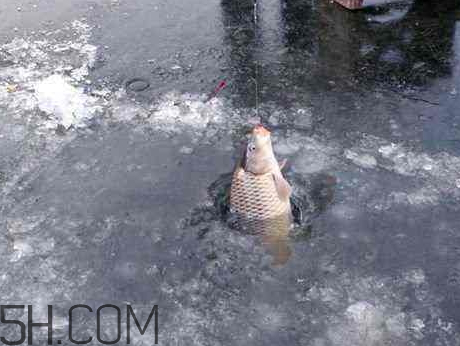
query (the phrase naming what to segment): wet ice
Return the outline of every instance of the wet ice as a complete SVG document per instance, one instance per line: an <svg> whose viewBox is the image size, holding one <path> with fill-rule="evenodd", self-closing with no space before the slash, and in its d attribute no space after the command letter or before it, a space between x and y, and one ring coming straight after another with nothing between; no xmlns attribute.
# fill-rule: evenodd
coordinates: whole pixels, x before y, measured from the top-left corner
<svg viewBox="0 0 460 346"><path fill-rule="evenodd" d="M206 169L179 160L195 160L212 152L234 152L248 122L254 118L254 109L238 108L223 96L205 103L206 95L185 93L172 90L148 104L134 100L122 90L100 89L86 82L98 49L89 43L90 27L80 22L68 27L76 35L64 41L50 34L46 40L18 39L2 47L12 58L12 63L0 67L0 105L3 111L1 140L18 146L18 160L3 164L6 180L2 187L2 230L10 237L0 242L5 260L2 266L2 294L7 302L29 302L42 306L54 301L118 299L125 296L125 284L138 283L137 299L151 304L160 295L164 306L164 339L171 344L223 345L232 344L267 344L273 339L282 344L373 346L431 344L431 335L435 335L438 345L455 346L459 338L458 325L442 308L443 293L423 266L427 263L415 255L390 264L384 258L427 252L432 257L455 258L455 223L439 205L450 201L451 208L458 208L460 160L453 153L428 153L405 142L362 133L352 134L353 141L342 140L321 131L309 132L319 115L315 109L302 105L286 108L273 104L262 105L267 119L274 127L274 148L279 158L288 158L294 189L309 196L313 202L314 179L324 173L338 178L331 195L319 195L327 201L318 217L309 221L313 231L309 238L300 232L295 236L293 257L281 271L270 267L270 259L255 238L231 230L212 212L194 225L177 230L174 225L168 228L152 219L152 190L162 188L165 173L152 169L165 165L188 178L192 169L204 176ZM173 139L167 143L181 159L169 161L164 157L148 157L143 149L156 140L166 133ZM118 257L124 244L133 239L149 246L140 252L148 257ZM119 141L127 149L117 153L122 159L108 162L106 147L115 147ZM435 220L422 219L435 207L447 225L430 228ZM456 290L460 270L451 264L448 286ZM426 230L420 237L432 237L433 250L417 243L419 229ZM203 187L198 200L208 212L213 204ZM112 126L126 126L127 132L108 142ZM69 129L64 138L47 129L60 123ZM111 266L114 277L101 275L99 262ZM90 130L88 119L94 119L102 124L101 132ZM107 333L113 335L114 319L106 318ZM408 216L401 220L395 211L403 207ZM175 207L162 209L162 216L177 212ZM95 161L83 156L86 151L99 156ZM8 92L7 86L12 83L19 85L17 91ZM75 152L62 150L66 144L76 146ZM88 147L74 140L83 135ZM100 205L100 217L90 212ZM46 310L36 310L43 321ZM13 292L7 289L12 286L24 288ZM66 273L74 263L80 263L70 273ZM60 318L58 328L65 328L65 322ZM70 197L63 203L59 197L63 194ZM284 133L282 125L294 125ZM385 60L398 62L391 54ZM90 207L77 209L87 201ZM420 224L405 224L420 219Z"/></svg>

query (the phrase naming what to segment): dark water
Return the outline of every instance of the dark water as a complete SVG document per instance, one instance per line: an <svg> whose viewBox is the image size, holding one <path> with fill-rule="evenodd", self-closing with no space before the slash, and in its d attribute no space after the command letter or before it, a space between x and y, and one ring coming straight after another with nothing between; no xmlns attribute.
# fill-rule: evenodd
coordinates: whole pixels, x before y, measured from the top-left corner
<svg viewBox="0 0 460 346"><path fill-rule="evenodd" d="M70 305L132 304L147 315L152 304L159 304L160 345L308 345L315 346L460 345L460 149L460 78L460 11L458 1L402 1L352 12L326 0L260 0L255 24L252 0L190 1L59 1L36 2L4 0L0 9L0 173L1 289L2 303L37 305L37 317L46 320L45 304L53 304L60 324L55 336L67 340L67 310ZM285 176L293 186L296 223L283 245L290 249L284 265L273 265L273 254L260 237L233 229L226 218L225 191L246 130L256 121L256 81L258 86L259 117L272 131L276 156L289 160ZM80 40L98 47L89 75L72 83L94 97L99 108L79 126L48 130L51 117L38 104L37 84L51 74L70 75L87 59L83 48L62 49L60 45ZM95 315L88 314L74 330L80 338L94 335ZM90 24L87 40L65 26L76 19ZM223 79L228 84L211 103L202 102ZM108 312L104 327L108 340L114 335L115 322ZM152 333L136 337L135 344L154 344ZM5 45L16 37L25 39L30 45ZM2 334L14 339L16 330L2 326ZM34 50L43 39L53 41L46 49ZM37 332L36 339L45 340L46 332Z"/></svg>

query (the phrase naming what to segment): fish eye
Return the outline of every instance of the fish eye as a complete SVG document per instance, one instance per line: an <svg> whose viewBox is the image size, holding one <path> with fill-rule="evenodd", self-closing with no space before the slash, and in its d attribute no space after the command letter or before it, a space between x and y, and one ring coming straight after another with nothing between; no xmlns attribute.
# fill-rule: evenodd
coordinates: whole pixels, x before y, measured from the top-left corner
<svg viewBox="0 0 460 346"><path fill-rule="evenodd" d="M249 152L250 151L254 151L255 149L255 145L253 144L249 144L248 147Z"/></svg>

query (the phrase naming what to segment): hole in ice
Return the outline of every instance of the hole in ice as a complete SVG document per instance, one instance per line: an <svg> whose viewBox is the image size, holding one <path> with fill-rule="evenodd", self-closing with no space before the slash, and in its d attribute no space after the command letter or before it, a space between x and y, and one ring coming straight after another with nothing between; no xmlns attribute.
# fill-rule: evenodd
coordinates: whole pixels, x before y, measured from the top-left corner
<svg viewBox="0 0 460 346"><path fill-rule="evenodd" d="M220 218L228 223L232 227L236 226L230 212L230 190L232 178L232 173L222 174L214 183L213 181L208 190L209 194L214 202L214 206ZM308 198L295 194L293 194L290 199L291 205L291 211L293 216L294 226L307 226L306 224L308 220L307 215L311 206L308 202Z"/></svg>
<svg viewBox="0 0 460 346"><path fill-rule="evenodd" d="M139 92L143 91L150 87L150 85L149 81L143 78L135 78L128 80L126 83L126 88L128 91Z"/></svg>

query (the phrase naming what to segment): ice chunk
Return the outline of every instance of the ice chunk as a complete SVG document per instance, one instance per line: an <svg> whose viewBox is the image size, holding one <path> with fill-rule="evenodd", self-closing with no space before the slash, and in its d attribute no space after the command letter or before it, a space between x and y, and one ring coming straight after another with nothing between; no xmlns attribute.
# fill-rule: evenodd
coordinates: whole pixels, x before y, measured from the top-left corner
<svg viewBox="0 0 460 346"><path fill-rule="evenodd" d="M143 118L145 119L149 117L148 110L140 106L130 103L118 100L112 102L112 108L111 106L113 116L117 121L124 122L129 122L133 121L137 118Z"/></svg>
<svg viewBox="0 0 460 346"><path fill-rule="evenodd" d="M149 123L155 127L170 133L175 133L180 132L186 129L195 130L205 130L208 125L221 123L223 121L222 114L224 110L221 102L215 98L209 102L204 102L200 95L191 95L187 94L179 95L176 93L172 92L165 95L151 114L149 118Z"/></svg>
<svg viewBox="0 0 460 346"><path fill-rule="evenodd" d="M413 333L415 338L418 339L422 339L423 337L423 331L425 327L424 321L419 318L416 318L412 320L410 325L409 328L412 332Z"/></svg>
<svg viewBox="0 0 460 346"><path fill-rule="evenodd" d="M444 152L434 154L430 154L414 150L401 143L393 143L381 138L367 134L363 134L359 144L355 146L345 153L345 156L357 164L368 163L366 159L362 160L365 154L379 159L370 159L371 165L375 162L379 167L406 177L411 177L417 180L417 189L411 193L405 192L407 195L407 202L412 205L437 204L445 197L458 199L460 195L458 188L460 185L460 157Z"/></svg>
<svg viewBox="0 0 460 346"><path fill-rule="evenodd" d="M193 148L185 146L182 146L179 151L180 153L188 155L193 153Z"/></svg>
<svg viewBox="0 0 460 346"><path fill-rule="evenodd" d="M364 301L360 301L349 306L346 310L345 315L362 328L366 328L372 325L379 325L382 321L382 315L373 305L369 303Z"/></svg>
<svg viewBox="0 0 460 346"><path fill-rule="evenodd" d="M33 254L34 251L31 245L25 240L15 240L13 245L13 249L14 253L10 260L14 262L17 261L23 257L26 256Z"/></svg>
<svg viewBox="0 0 460 346"><path fill-rule="evenodd" d="M72 86L62 75L53 75L45 79L36 83L35 88L35 94L40 110L50 115L55 122L53 126L62 125L67 129L72 125L78 127L82 126L86 120L93 117L98 108L95 104L95 99L83 93L82 89Z"/></svg>
<svg viewBox="0 0 460 346"><path fill-rule="evenodd" d="M346 150L345 151L345 157L350 160L355 164L363 168L375 168L377 164L377 163L376 159L372 156L368 154L358 154L348 149Z"/></svg>
<svg viewBox="0 0 460 346"><path fill-rule="evenodd" d="M389 145L385 145L380 147L378 150L382 155L384 157L390 157L390 155L394 153L398 148L397 144L391 143Z"/></svg>
<svg viewBox="0 0 460 346"><path fill-rule="evenodd" d="M310 128L312 125L312 110L309 108L301 108L297 110L295 120L295 125L296 127L305 128Z"/></svg>
<svg viewBox="0 0 460 346"><path fill-rule="evenodd" d="M432 189L424 187L424 188L418 190L408 194L407 195L408 202L413 205L434 205L439 203L440 199L439 193L436 189Z"/></svg>

